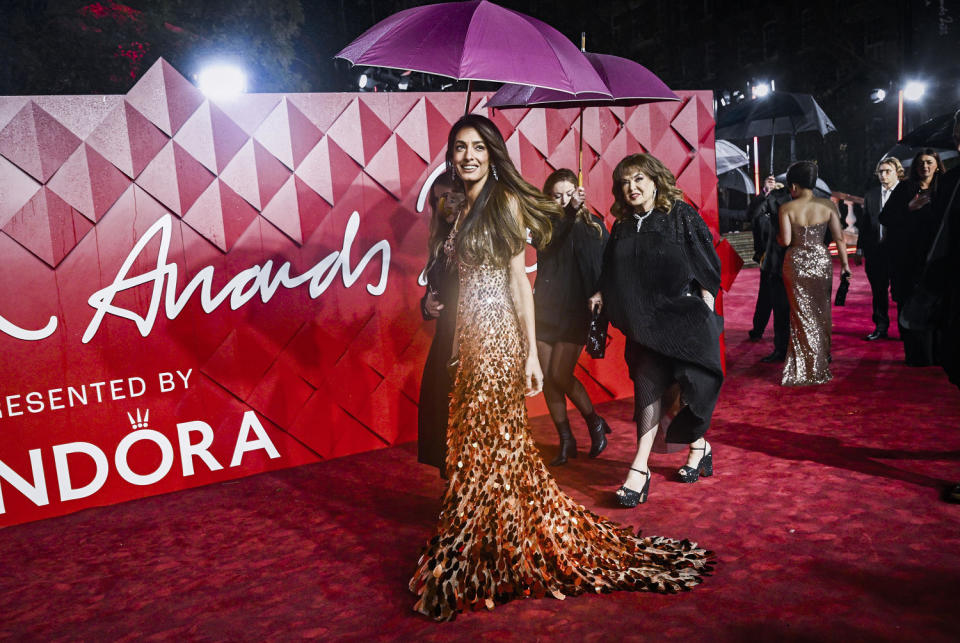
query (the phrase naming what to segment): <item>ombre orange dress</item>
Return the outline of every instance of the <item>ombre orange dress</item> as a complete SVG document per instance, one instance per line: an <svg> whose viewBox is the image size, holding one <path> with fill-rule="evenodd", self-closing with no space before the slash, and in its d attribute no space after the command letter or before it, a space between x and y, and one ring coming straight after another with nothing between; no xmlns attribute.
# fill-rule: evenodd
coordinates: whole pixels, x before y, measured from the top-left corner
<svg viewBox="0 0 960 643"><path fill-rule="evenodd" d="M428 542L408 587L418 596L414 609L437 620L452 620L462 609L493 606L516 598L552 595L557 598L589 592L640 590L670 593L694 587L712 568L712 554L690 542L657 537L636 537L632 532L589 511L562 492L541 459L528 428L524 393L526 341L512 300L508 266L460 264L458 327L460 366L455 378L450 407L447 466L450 476L435 534Z"/></svg>

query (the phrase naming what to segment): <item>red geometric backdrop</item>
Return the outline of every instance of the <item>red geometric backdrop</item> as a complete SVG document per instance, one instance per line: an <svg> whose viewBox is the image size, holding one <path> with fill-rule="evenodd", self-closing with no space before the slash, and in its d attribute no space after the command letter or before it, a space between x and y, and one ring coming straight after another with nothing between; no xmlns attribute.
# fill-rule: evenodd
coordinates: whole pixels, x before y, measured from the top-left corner
<svg viewBox="0 0 960 643"><path fill-rule="evenodd" d="M416 207L424 185L443 159L447 131L463 111L463 94L257 94L218 104L208 100L162 59L124 96L0 97L0 433L0 527L414 440L419 377L433 329L417 312L428 217ZM715 232L717 213L711 92L681 92L682 102L629 108L588 109L584 117L585 179L589 203L602 212L609 211L612 167L626 154L646 149L675 171L680 186ZM514 110L489 113L480 94L473 110L493 116L522 174L537 186L554 167L576 167L577 110ZM597 401L633 394L615 346L606 361L582 360L583 373Z"/></svg>

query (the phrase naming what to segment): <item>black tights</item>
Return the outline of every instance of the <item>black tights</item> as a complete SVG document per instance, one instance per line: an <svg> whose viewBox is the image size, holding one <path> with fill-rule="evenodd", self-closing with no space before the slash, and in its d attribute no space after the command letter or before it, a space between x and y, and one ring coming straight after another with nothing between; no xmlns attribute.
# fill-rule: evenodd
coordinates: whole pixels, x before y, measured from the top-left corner
<svg viewBox="0 0 960 643"><path fill-rule="evenodd" d="M574 370L584 345L565 342L558 342L551 344L537 341L538 356L544 376L543 394L553 422L558 426L567 420L566 398L570 399L584 418L590 418L594 413L594 407L583 385L574 375Z"/></svg>

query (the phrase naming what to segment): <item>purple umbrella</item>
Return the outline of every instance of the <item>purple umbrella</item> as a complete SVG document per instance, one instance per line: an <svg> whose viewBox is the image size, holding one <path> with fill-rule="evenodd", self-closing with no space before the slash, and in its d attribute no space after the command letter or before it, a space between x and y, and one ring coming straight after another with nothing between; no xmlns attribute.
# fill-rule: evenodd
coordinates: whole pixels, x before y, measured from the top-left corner
<svg viewBox="0 0 960 643"><path fill-rule="evenodd" d="M658 77L642 65L630 60L616 56L592 53L583 53L605 84L607 91L599 93L580 93L575 96L525 84L504 86L488 101L487 106L501 109L536 106L561 108L624 105L633 105L661 101L680 101L679 97Z"/></svg>
<svg viewBox="0 0 960 643"><path fill-rule="evenodd" d="M409 70L445 76L459 80L475 80L522 84L551 89L570 95L588 92L605 96L610 95L603 81L576 46L559 32L543 22L484 0L474 0L467 2L452 2L416 7L398 12L373 26L336 55L354 64ZM471 87L468 82L468 108Z"/></svg>
<svg viewBox="0 0 960 643"><path fill-rule="evenodd" d="M563 108L580 107L580 134L578 162L582 167L583 125L583 108L593 106L634 105L662 101L680 101L679 97L658 77L645 67L633 61L616 56L592 53L583 53L603 80L610 95L599 93L584 93L574 96L546 89L521 85L506 85L493 95L486 106L495 108L544 107ZM578 166L578 173L582 185L582 171Z"/></svg>

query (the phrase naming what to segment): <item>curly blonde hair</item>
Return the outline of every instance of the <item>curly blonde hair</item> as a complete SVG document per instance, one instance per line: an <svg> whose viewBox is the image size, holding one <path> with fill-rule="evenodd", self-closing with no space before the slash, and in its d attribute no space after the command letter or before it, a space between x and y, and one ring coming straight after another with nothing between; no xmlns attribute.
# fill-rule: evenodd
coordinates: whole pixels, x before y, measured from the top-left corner
<svg viewBox="0 0 960 643"><path fill-rule="evenodd" d="M613 182L612 193L614 197L614 203L611 208L611 212L617 220L621 220L633 214L634 210L625 200L622 187L627 176L633 172L640 171L653 181L656 187L656 195L654 203L654 209L664 212L669 212L675 203L683 199L683 192L676 185L675 175L657 158L649 154L642 153L629 155L620 161L613 172Z"/></svg>

